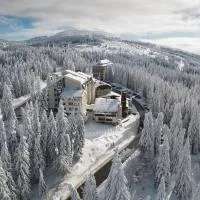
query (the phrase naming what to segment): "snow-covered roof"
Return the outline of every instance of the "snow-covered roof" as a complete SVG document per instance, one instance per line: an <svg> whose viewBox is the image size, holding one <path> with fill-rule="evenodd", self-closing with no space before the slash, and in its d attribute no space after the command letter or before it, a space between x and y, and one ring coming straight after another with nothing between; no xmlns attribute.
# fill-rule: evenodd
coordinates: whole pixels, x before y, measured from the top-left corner
<svg viewBox="0 0 200 200"><path fill-rule="evenodd" d="M83 90L80 89L78 90L74 88L68 88L70 87L66 88L68 87L64 88L64 89L61 94L60 97L64 99L67 98L78 98L82 97Z"/></svg>
<svg viewBox="0 0 200 200"><path fill-rule="evenodd" d="M77 72L77 75L86 79L91 78L92 78L92 76L88 74L81 72Z"/></svg>
<svg viewBox="0 0 200 200"><path fill-rule="evenodd" d="M96 89L97 87L105 85L108 86L113 87L111 85L105 82L95 79L94 78L95 84Z"/></svg>
<svg viewBox="0 0 200 200"><path fill-rule="evenodd" d="M111 61L107 59L102 59L104 60L100 60L100 64L111 64L112 62Z"/></svg>
<svg viewBox="0 0 200 200"><path fill-rule="evenodd" d="M101 98L97 98L96 97L94 106L93 110L96 112L108 113L109 112L118 112L120 105L120 101L116 99L111 99Z"/></svg>
<svg viewBox="0 0 200 200"><path fill-rule="evenodd" d="M81 84L83 84L87 81L83 78L72 74L67 74L66 73L65 78L70 78L68 79L74 80L80 83Z"/></svg>
<svg viewBox="0 0 200 200"><path fill-rule="evenodd" d="M52 75L59 77L63 76L62 75L62 72L54 72Z"/></svg>
<svg viewBox="0 0 200 200"><path fill-rule="evenodd" d="M121 95L115 92L111 91L109 91L111 92L101 97L109 98L111 97L115 97L118 98L116 97L120 98L121 96Z"/></svg>
<svg viewBox="0 0 200 200"><path fill-rule="evenodd" d="M68 73L64 76L66 77L70 77L70 78L75 80L79 80L79 82L84 83L88 81L88 79L92 78L92 76L88 74L81 72L75 72L71 70L67 70L64 72Z"/></svg>
<svg viewBox="0 0 200 200"><path fill-rule="evenodd" d="M107 59L102 59L104 60L100 60L99 63L98 62L96 66L106 66L114 64L109 60Z"/></svg>

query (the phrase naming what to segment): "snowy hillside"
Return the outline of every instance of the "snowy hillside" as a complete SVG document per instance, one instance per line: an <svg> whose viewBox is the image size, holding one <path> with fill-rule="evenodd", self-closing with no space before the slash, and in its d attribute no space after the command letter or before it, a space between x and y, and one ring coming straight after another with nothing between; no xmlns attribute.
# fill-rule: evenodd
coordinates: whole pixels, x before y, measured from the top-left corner
<svg viewBox="0 0 200 200"><path fill-rule="evenodd" d="M144 55L150 58L160 59L169 64L173 62L176 66L180 69L179 63L182 62L182 66L186 66L191 65L195 67L200 65L200 55L193 54L188 52L163 46L151 44L151 43L135 41L128 41L122 40L118 37L108 34L104 32L92 31L87 31L74 29L70 29L67 31L61 32L49 37L46 36L34 38L26 41L27 44L33 46L46 46L50 45L51 46L68 47L68 46L77 48L81 51L103 51L107 53L121 53L135 55L140 55L140 56Z"/></svg>
<svg viewBox="0 0 200 200"><path fill-rule="evenodd" d="M103 39L108 38L112 38L116 37L112 35L104 32L98 31L93 31L81 30L73 28L71 28L66 31L60 32L54 35L50 36L44 36L33 38L25 42L29 45L39 46L40 45L48 45L63 46L69 44L77 44L82 43L80 44L86 43L86 44L90 42L92 43L99 44L99 42Z"/></svg>

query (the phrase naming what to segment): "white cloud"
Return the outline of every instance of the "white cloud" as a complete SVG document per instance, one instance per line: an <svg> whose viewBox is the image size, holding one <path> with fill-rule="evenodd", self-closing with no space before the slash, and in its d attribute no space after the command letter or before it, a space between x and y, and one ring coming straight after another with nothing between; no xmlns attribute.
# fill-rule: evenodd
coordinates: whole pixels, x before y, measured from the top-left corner
<svg viewBox="0 0 200 200"><path fill-rule="evenodd" d="M117 32L142 33L155 32L155 33L168 31L195 31L200 32L199 19L184 20L182 11L186 9L192 8L198 5L199 0L187 1L189 0L139 0L84 0L47 0L49 1L36 0L32 1L28 0L0 0L0 13L3 15L11 15L24 16L36 18L41 22L36 24L34 28L40 32L43 30L54 30L61 26L72 25L83 28L90 29L102 29L111 32Z"/></svg>
<svg viewBox="0 0 200 200"><path fill-rule="evenodd" d="M144 40L142 41L150 42L155 44L169 47L173 48L180 49L194 53L199 54L200 56L200 37L198 38L171 38L165 39L149 40Z"/></svg>

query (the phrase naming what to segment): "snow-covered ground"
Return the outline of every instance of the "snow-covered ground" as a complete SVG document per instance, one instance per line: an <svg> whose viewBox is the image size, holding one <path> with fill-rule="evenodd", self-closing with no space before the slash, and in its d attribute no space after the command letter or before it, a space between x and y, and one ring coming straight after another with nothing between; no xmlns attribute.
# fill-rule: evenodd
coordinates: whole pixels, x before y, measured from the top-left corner
<svg viewBox="0 0 200 200"><path fill-rule="evenodd" d="M131 45L122 41L109 41L105 40L107 41L101 43L101 45L84 45L86 44L75 46L81 51L102 51L102 50L107 53L116 53L120 52L123 53L127 53L135 55L136 54L141 55L145 55L154 58L154 57L159 55L160 53L155 51L155 50L153 51L149 48L144 47L138 44L139 45Z"/></svg>
<svg viewBox="0 0 200 200"><path fill-rule="evenodd" d="M61 178L61 180L53 184L55 186L49 190L49 194L52 200L56 200L65 199L69 194L67 187L67 183L72 183L75 187L79 187L83 183L85 178L87 174L91 172L93 173L97 171L106 163L111 159L114 154L114 149L117 147L120 151L129 144L136 136L139 123L139 114L135 115L131 115L126 118L123 122L122 120L122 126L115 126L104 124L97 123L93 122L86 123L86 135L85 146L83 149L83 155L79 161L74 165L70 173Z"/></svg>

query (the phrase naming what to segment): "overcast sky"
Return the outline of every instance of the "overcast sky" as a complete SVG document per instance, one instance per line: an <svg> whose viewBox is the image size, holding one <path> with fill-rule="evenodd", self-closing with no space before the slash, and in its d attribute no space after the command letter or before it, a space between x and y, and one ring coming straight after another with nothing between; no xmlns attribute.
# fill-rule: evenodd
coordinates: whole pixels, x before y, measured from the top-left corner
<svg viewBox="0 0 200 200"><path fill-rule="evenodd" d="M173 38L192 38L192 39L200 37L200 0L0 0L0 38L12 40L20 40L43 35L50 35L64 30L68 27L72 27L91 30L102 30L108 32L119 34L122 34L131 39L144 39L157 40Z"/></svg>

